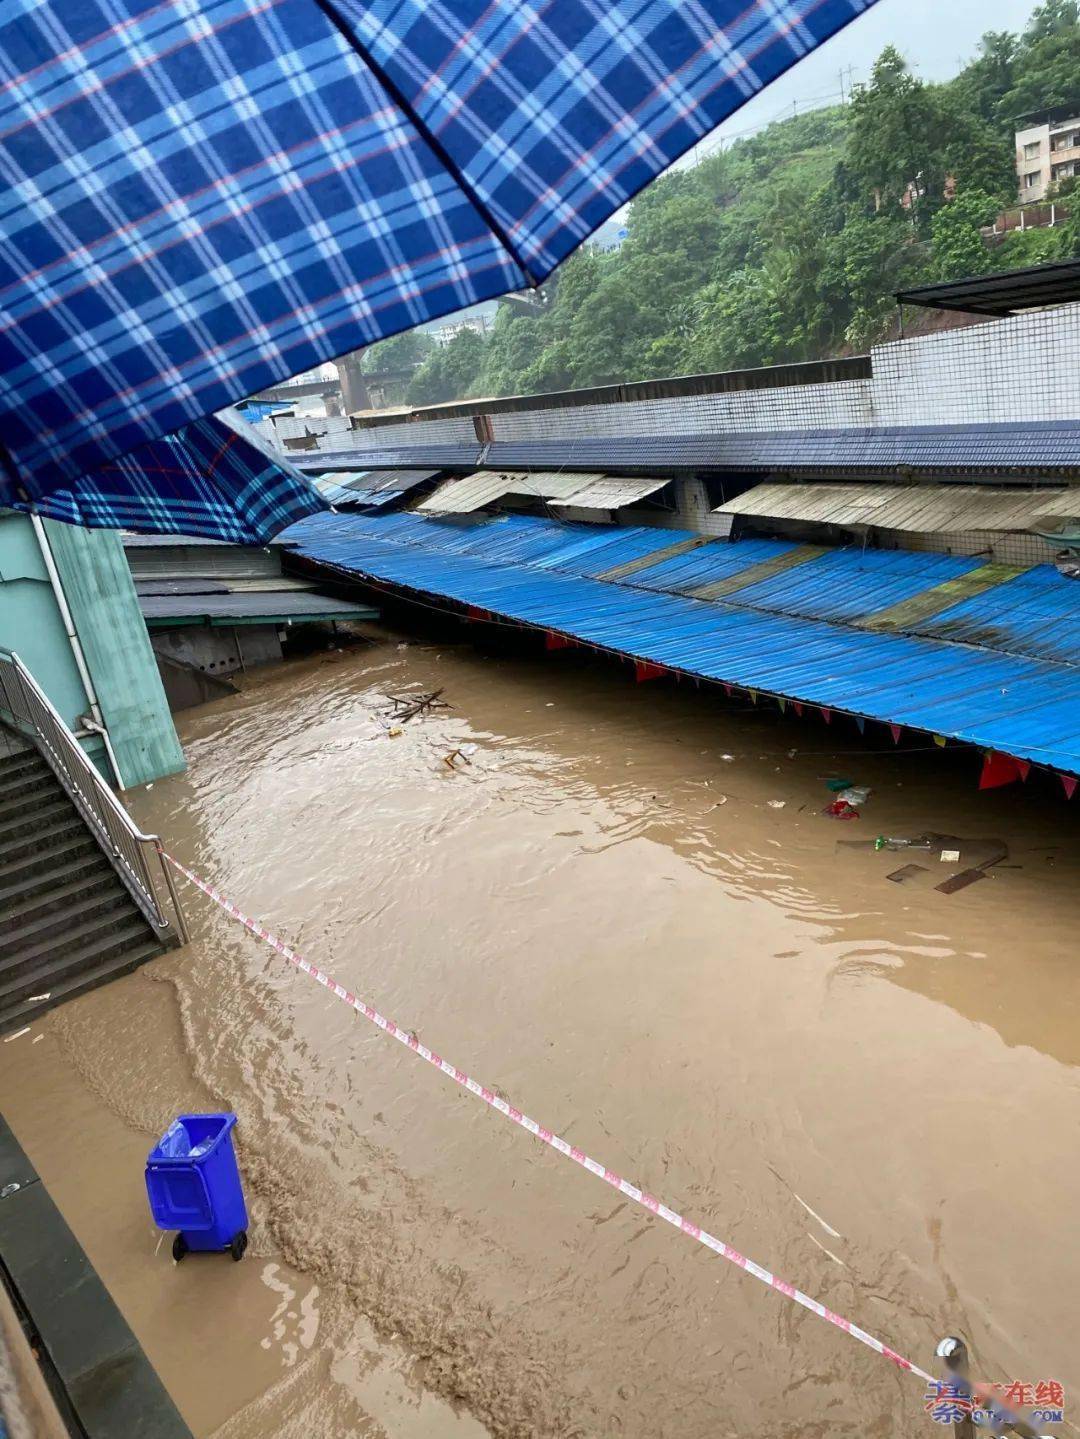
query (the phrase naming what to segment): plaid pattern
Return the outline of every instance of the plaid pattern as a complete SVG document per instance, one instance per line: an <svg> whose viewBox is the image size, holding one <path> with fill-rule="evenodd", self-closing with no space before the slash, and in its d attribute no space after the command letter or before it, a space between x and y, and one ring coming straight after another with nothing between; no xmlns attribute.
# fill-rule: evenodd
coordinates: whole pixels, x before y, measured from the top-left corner
<svg viewBox="0 0 1080 1439"><path fill-rule="evenodd" d="M308 481L279 456L270 453L249 426L239 420L235 429L216 416L190 423L175 434L145 444L77 480L69 488L58 488L40 497L32 508L47 517L87 527L119 528L150 533L178 533L242 544L263 545L291 523L329 508ZM30 509L28 501L14 500L15 508Z"/></svg>
<svg viewBox="0 0 1080 1439"><path fill-rule="evenodd" d="M0 493L31 502L63 486L87 516L103 464L320 361L542 277L627 198L763 86L875 0L358 0L314 0L3 0L0 19L0 437L8 478Z"/></svg>

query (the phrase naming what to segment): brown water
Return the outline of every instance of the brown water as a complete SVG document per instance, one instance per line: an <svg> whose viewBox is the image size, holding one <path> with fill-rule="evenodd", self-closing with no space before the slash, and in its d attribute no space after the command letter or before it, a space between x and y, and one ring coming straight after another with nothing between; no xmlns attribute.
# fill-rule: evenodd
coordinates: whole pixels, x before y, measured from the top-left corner
<svg viewBox="0 0 1080 1439"><path fill-rule="evenodd" d="M552 1128L928 1367L938 1337L959 1330L973 1343L977 1378L1080 1381L1075 1345L1080 1032L1078 812L1047 790L976 792L970 758L876 753L849 730L625 678L570 655L502 660L446 644L402 645L386 643L263 672L240 695L179 717L190 772L134 797L138 821L163 833L177 854L346 984ZM426 1439L526 1436L902 1435L925 1431L921 1384L611 1193L428 1069L189 891L192 946L59 1011L0 1051L1 1104L197 1434L225 1439L355 1435ZM234 1107L253 1220L247 1259L173 1262L146 1214L140 1166L149 1142L180 1109ZM951 897L884 877L911 858L949 874L938 859L838 847L837 841L927 830L1008 841L1011 857L985 881ZM388 737L384 693L442 687L455 708ZM820 816L830 774L874 787L862 821L843 825ZM455 773L441 758L461 741L477 749Z"/></svg>

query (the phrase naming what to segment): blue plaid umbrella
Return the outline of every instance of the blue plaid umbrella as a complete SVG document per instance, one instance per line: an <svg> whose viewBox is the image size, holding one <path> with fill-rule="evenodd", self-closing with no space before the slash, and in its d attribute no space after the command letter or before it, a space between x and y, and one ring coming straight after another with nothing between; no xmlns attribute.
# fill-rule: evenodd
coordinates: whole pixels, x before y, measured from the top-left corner
<svg viewBox="0 0 1080 1439"><path fill-rule="evenodd" d="M241 544L264 545L277 533L301 518L328 509L334 496L324 499L312 484L264 441L251 426L233 412L227 417L209 416L160 439L148 442L63 486L59 485L40 495L33 507L43 516L79 525L203 536Z"/></svg>
<svg viewBox="0 0 1080 1439"><path fill-rule="evenodd" d="M49 496L77 522L156 528L163 503L175 529L174 496L158 501L151 464L111 514L116 460L316 363L473 303L539 282L621 204L754 94L864 10L875 0L3 0L0 26L0 502L44 509Z"/></svg>

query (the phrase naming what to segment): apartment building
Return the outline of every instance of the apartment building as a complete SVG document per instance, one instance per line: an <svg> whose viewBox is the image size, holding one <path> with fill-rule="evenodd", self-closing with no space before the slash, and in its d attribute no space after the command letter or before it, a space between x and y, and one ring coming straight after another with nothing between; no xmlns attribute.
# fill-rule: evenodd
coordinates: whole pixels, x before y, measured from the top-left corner
<svg viewBox="0 0 1080 1439"><path fill-rule="evenodd" d="M1080 102L1023 117L1015 136L1018 189L1021 204L1044 200L1053 185L1076 174L1080 159Z"/></svg>

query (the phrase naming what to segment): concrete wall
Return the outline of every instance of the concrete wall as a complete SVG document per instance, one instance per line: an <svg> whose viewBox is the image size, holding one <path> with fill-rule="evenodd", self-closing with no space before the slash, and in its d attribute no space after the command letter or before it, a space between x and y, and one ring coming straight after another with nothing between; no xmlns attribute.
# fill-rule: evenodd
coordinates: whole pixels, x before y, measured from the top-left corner
<svg viewBox="0 0 1080 1439"><path fill-rule="evenodd" d="M125 786L142 783L184 769L184 762L119 537L111 531L89 530L45 520L44 528ZM90 706L31 521L27 515L0 511L0 646L17 652L69 727L76 730ZM114 780L97 740L85 746L110 782Z"/></svg>

